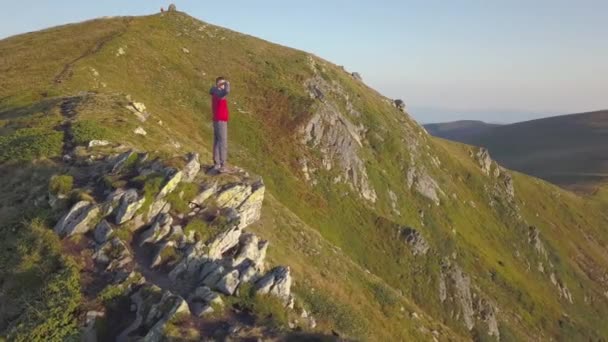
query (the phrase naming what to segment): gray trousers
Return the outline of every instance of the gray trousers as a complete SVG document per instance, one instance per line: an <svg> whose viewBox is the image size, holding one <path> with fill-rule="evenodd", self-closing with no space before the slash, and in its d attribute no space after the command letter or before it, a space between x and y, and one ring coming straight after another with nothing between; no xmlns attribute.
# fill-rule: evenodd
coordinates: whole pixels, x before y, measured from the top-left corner
<svg viewBox="0 0 608 342"><path fill-rule="evenodd" d="M217 165L222 166L226 163L227 159L228 140L227 123L226 121L213 121L214 140L213 143L213 154L214 164Z"/></svg>

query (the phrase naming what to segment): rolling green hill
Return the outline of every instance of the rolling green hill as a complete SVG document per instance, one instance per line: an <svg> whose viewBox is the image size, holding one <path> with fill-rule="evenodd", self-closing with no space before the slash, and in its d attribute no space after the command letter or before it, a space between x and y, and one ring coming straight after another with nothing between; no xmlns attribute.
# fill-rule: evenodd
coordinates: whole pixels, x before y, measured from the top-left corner
<svg viewBox="0 0 608 342"><path fill-rule="evenodd" d="M541 178L568 189L592 193L598 185L605 184L608 179L608 117L608 110L559 116L488 128L480 131L460 131L454 134L429 129L430 134L447 139L488 148L493 157L503 165L512 169Z"/></svg>
<svg viewBox="0 0 608 342"><path fill-rule="evenodd" d="M189 152L198 152L204 165L210 163L212 133L208 92L216 76L223 75L231 81L230 162L262 177L266 191L260 220L246 228L269 241L268 263L290 265L297 307L305 308L319 323L303 331L331 340L332 332L347 339L380 341L417 340L603 340L608 334L604 319L608 312L608 200L603 191L592 197L581 197L540 180L500 167L478 148L431 137L406 113L402 113L387 99L335 64L312 55L199 21L183 13L173 12L147 16L98 19L0 40L0 222L3 248L0 254L0 334L16 340L52 339L77 336L89 309L122 310L129 321L129 306L106 307L104 292L89 278L90 259L80 247L88 239L77 236L60 240L48 231L64 213L48 205L49 191L74 187L70 196L91 201L100 199L98 186L125 187L125 183L103 177L103 182L89 184L87 176L99 160L128 148L170 161ZM200 333L222 319L230 319L245 304L237 302L233 308L189 327ZM262 305L252 307L257 317L277 317L276 311ZM274 337L287 336L296 330L285 323L276 329ZM91 140L108 140L110 146L87 148ZM56 181L60 174L75 179L70 187ZM252 325L268 326L263 318Z"/></svg>

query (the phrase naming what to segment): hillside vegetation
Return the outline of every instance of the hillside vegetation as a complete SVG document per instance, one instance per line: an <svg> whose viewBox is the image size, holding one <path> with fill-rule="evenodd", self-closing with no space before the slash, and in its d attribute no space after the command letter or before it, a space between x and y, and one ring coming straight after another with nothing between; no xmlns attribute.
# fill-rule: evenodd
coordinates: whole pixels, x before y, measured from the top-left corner
<svg viewBox="0 0 608 342"><path fill-rule="evenodd" d="M80 193L87 170L72 163L129 148L168 160L191 151L199 153L203 164L210 164L212 136L208 91L218 74L231 80L229 139L231 163L263 178L266 189L261 219L247 228L269 241L268 263L290 265L297 304L315 316L317 326L305 328L321 337L333 334L352 339L381 341L412 340L600 340L608 335L604 318L608 313L608 198L602 191L592 197L582 197L532 177L504 169L479 148L433 138L407 114L340 67L319 57L202 22L179 11L140 17L99 19L17 36L0 41L0 221L3 252L0 267L0 334L36 341L31 329L57 331L56 340L77 334L88 309L104 304L91 289L76 237L59 240L44 236L64 213L48 206L50 181L55 192L64 188L75 201L99 196L95 193ZM54 312L40 317L31 313L31 303ZM109 147L87 148L91 140L109 140ZM33 286L20 286L14 281L23 275ZM61 181L60 175L73 175L71 187ZM126 185L110 178L106 183L117 189ZM248 303L262 312L275 311Z"/></svg>

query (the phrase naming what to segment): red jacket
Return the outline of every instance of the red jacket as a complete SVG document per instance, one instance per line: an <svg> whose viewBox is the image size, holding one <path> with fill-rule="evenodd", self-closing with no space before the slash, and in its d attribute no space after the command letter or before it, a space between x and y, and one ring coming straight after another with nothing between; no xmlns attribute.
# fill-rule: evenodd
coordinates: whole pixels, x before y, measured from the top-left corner
<svg viewBox="0 0 608 342"><path fill-rule="evenodd" d="M212 97L212 105L213 121L229 121L229 114L227 101L226 97L230 92L230 83L226 82L224 89L221 89L215 86L211 88L209 92Z"/></svg>
<svg viewBox="0 0 608 342"><path fill-rule="evenodd" d="M228 106L226 98L221 98L213 93L212 98L212 103L213 121L229 121L229 113Z"/></svg>

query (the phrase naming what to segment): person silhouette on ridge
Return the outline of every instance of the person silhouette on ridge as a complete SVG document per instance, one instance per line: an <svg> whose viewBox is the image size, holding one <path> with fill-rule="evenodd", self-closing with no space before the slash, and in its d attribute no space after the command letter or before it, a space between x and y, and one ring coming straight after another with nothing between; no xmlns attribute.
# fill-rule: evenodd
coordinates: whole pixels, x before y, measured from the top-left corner
<svg viewBox="0 0 608 342"><path fill-rule="evenodd" d="M227 124L229 120L229 113L227 100L227 96L230 92L230 83L223 77L218 77L216 80L216 84L210 90L213 118L213 130L214 134L213 147L213 152L214 170L221 173L229 171L228 170L226 163L227 162L228 150Z"/></svg>

